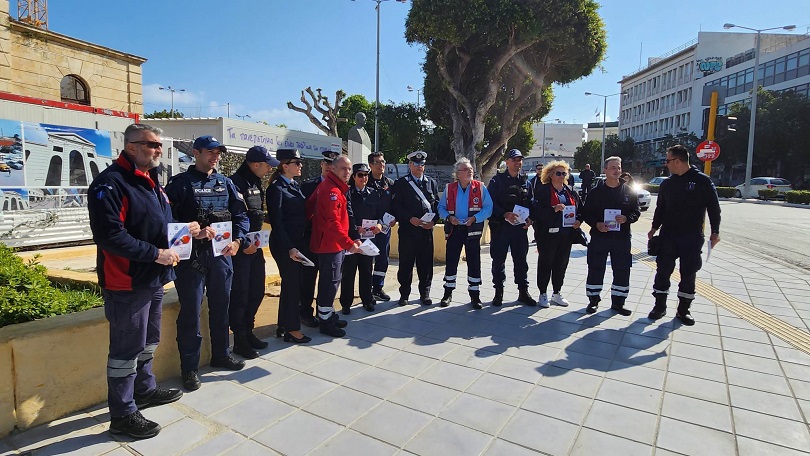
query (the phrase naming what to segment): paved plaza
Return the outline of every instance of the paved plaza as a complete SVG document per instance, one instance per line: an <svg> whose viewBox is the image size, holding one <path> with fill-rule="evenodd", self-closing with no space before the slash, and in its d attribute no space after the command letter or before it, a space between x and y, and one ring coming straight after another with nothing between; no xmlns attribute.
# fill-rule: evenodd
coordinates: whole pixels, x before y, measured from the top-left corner
<svg viewBox="0 0 810 456"><path fill-rule="evenodd" d="M668 316L652 324L648 319L654 271L645 253L646 233L638 229L632 242L636 255L627 307L635 311L627 318L609 311L611 274L607 274L601 307L595 315L585 315L586 249L575 245L563 292L572 306L544 309L511 303L475 311L467 303L463 263L453 304L447 308L419 306L415 294L410 306L398 307L395 302L378 304L376 313L353 307L345 339L332 339L306 329L313 342L297 346L272 338L268 349L239 373L202 368L202 388L169 405L145 410L144 415L164 426L158 437L141 441L120 440L109 435L106 403L0 441L0 454L165 455L181 454L284 455L562 455L789 455L810 454L808 419L810 412L810 275L807 271L761 258L722 241L700 273L698 295L692 309L697 325L688 328L673 320L677 297L670 295ZM491 300L489 249L484 248L482 300ZM442 267L435 268L432 296L436 303L442 295ZM531 246L529 274L536 274L536 254ZM517 299L517 287L509 286L504 301ZM395 283L389 278L387 290L396 300ZM177 378L163 385L179 387Z"/></svg>

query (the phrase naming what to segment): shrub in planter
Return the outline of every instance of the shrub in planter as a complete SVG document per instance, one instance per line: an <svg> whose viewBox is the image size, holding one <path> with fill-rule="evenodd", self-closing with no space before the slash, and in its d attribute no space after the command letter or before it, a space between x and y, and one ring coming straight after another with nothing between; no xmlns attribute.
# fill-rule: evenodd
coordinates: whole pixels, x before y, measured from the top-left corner
<svg viewBox="0 0 810 456"><path fill-rule="evenodd" d="M765 200L772 199L776 198L778 195L778 190L774 189L761 189L757 191L760 198Z"/></svg>
<svg viewBox="0 0 810 456"><path fill-rule="evenodd" d="M810 204L810 191L804 190L793 190L785 193L785 198L786 202L790 203L801 204Z"/></svg>
<svg viewBox="0 0 810 456"><path fill-rule="evenodd" d="M732 187L716 187L718 197L726 198L730 198L735 196L736 192L736 188Z"/></svg>
<svg viewBox="0 0 810 456"><path fill-rule="evenodd" d="M13 250L0 242L0 327L11 324L35 320L51 316L81 311L104 304L101 297L90 286L73 288L55 285L50 282L46 274L46 268L32 260L26 263L19 257L15 255Z"/></svg>
<svg viewBox="0 0 810 456"><path fill-rule="evenodd" d="M642 184L643 188L644 188L651 193L658 193L660 187L659 185L649 184Z"/></svg>

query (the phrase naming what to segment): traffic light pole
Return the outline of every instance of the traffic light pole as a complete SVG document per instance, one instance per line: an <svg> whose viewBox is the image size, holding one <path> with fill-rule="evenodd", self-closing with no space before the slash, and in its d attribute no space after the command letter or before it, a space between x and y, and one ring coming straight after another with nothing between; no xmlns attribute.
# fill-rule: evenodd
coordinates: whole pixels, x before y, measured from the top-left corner
<svg viewBox="0 0 810 456"><path fill-rule="evenodd" d="M707 131L707 141L712 142L715 140L715 133L717 116L718 106L718 99L719 95L717 91L713 91L711 94L710 108L709 113ZM712 161L704 161L704 174L711 177L711 165Z"/></svg>

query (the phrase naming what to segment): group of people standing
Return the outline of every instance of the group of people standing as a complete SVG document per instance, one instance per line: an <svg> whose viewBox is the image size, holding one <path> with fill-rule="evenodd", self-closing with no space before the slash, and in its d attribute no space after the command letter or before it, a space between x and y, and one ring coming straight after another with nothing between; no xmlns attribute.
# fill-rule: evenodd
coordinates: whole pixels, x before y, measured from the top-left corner
<svg viewBox="0 0 810 456"><path fill-rule="evenodd" d="M440 195L437 182L425 174L426 152L418 151L408 155L409 174L395 181L384 176L385 160L381 152L368 155L368 164L356 163L335 151L324 151L320 175L299 184L303 161L298 149L278 149L274 157L261 145L249 149L240 168L228 178L215 170L225 146L212 136L202 136L193 141L194 166L172 178L164 189L158 184L156 170L162 154L161 129L134 123L124 132L124 148L116 161L93 180L88 192L90 223L98 249L97 269L110 328L110 346L107 367L110 432L143 439L157 435L161 427L139 413L143 408L174 402L184 394L178 389L157 386L151 365L160 338L163 286L174 280L180 304L176 325L183 388L191 392L201 387L198 372L201 350L200 318L203 293L207 293L212 367L241 370L246 364L230 355L229 330L234 333L233 353L252 360L268 345L252 332L265 287L265 262L262 250L246 236L270 223L269 248L281 276L277 337L292 344L311 341L301 330L303 324L331 337L344 337L347 324L333 310L339 288L341 313L350 314L357 277L362 308L373 312L377 301L391 300L384 290L392 227L399 224L399 306L408 305L415 266L420 304L431 305L430 289L433 273L433 227L442 218L448 251L441 306L449 305L456 286L462 247L466 251L468 292L473 309L482 309L480 242L487 219L491 232L493 306L503 305L507 253L511 252L519 302L528 306L570 305L561 292L573 243L587 243L579 225L585 221L592 229L588 251L587 312L594 313L599 303L608 254L613 268L612 310L628 316L624 301L629 294L630 225L640 217L635 192L621 181L621 158L606 159L604 184L592 189L585 202L566 184L570 171L566 161L549 162L533 183L522 170L523 154L514 148L505 154L506 170L495 175L487 186L474 178L474 167L465 157L455 163L456 180ZM676 258L681 258L678 317L686 324L695 324L689 312L703 239L702 222L708 208L712 227L712 245L719 241L719 206L711 180L690 167L687 149L676 146L667 151L667 165L674 176L662 185L650 238L662 226L662 246L655 282L655 306L649 317L656 320L666 314L666 299ZM168 245L168 223L183 223L192 244L191 258L183 259ZM537 286L540 290L539 302L530 295L528 276L528 230L532 225L538 250ZM212 241L221 237L211 224L230 221L232 229L223 249L215 253ZM267 189L262 190L262 179L272 171ZM369 241L379 253L368 256Z"/></svg>

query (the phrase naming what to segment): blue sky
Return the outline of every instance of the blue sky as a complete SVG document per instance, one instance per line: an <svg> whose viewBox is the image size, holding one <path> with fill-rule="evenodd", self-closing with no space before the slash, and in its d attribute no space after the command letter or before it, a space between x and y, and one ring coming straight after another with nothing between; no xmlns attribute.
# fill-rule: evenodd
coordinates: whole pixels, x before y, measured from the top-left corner
<svg viewBox="0 0 810 456"><path fill-rule="evenodd" d="M174 93L174 107L190 116L249 115L249 120L288 124L291 128L316 131L304 115L286 109L287 100L299 105L300 91L306 87L320 88L333 99L337 88L375 100L376 13L374 0L233 0L226 2L210 0L187 0L124 2L105 2L101 9L96 2L74 1L49 2L49 26L50 30L150 59L143 66L144 102L146 112L170 108L172 94L157 87L169 85L186 91ZM758 29L793 24L797 25L795 35L810 32L810 9L806 0L780 0L768 8L766 3L747 0L681 0L664 4L656 1L610 0L599 10L608 32L608 49L605 61L592 75L565 87L555 87L556 98L552 112L546 117L574 124L597 121L596 113L602 111L602 97L585 97L584 91L609 95L620 91L618 80L638 69L650 57L661 55L697 37L699 31L721 31L726 21ZM418 93L407 91L407 86L422 88L424 49L404 42L404 22L411 4L385 0L381 6L380 101L416 102ZM618 114L618 97L608 98L607 120L614 120Z"/></svg>

